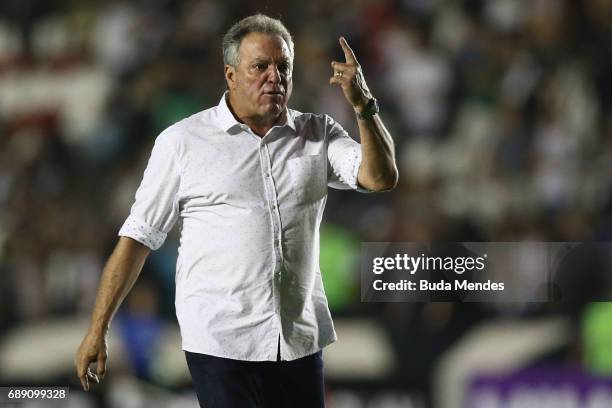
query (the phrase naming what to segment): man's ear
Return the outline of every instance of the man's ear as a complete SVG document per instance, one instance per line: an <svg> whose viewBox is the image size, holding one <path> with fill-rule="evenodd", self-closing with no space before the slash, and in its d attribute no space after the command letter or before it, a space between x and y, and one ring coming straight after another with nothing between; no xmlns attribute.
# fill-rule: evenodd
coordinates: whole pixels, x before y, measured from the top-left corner
<svg viewBox="0 0 612 408"><path fill-rule="evenodd" d="M236 77L236 72L234 67L230 65L226 64L224 67L224 74L228 88L229 89L234 89L235 87Z"/></svg>

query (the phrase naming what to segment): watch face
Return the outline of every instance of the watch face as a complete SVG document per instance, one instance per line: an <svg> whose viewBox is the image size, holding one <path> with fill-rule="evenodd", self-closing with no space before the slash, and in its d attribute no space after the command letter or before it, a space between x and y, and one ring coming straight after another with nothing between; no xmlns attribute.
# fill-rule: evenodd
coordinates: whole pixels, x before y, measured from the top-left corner
<svg viewBox="0 0 612 408"><path fill-rule="evenodd" d="M366 106L366 109L357 116L361 119L365 119L373 116L379 112L379 109L377 101L375 98L371 98Z"/></svg>
<svg viewBox="0 0 612 408"><path fill-rule="evenodd" d="M379 111L379 106L377 101L374 97L373 99L372 110L376 113L380 112Z"/></svg>

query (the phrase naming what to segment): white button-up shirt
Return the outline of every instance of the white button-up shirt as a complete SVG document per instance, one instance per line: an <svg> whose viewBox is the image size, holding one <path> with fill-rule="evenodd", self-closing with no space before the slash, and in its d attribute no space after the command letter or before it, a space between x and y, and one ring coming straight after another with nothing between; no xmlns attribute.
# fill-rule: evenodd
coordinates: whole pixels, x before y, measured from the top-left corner
<svg viewBox="0 0 612 408"><path fill-rule="evenodd" d="M217 106L195 114L169 127L157 137L129 216L118 234L132 238L154 250L160 247L176 221L180 221L180 243L176 271L176 310L184 350L234 359L253 361L276 361L279 336L281 359L292 360L314 353L337 340L323 287L319 265L319 230L327 195L327 186L364 191L357 185L357 174L361 159L360 145L349 137L342 127L327 116L286 109L284 124L272 127L264 137L257 136L245 125L237 121L229 109L224 96Z"/></svg>

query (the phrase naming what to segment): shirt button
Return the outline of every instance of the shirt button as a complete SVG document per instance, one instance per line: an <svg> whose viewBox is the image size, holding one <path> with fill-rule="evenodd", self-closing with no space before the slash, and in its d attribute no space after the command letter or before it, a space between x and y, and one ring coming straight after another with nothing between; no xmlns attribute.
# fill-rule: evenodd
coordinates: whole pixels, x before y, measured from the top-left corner
<svg viewBox="0 0 612 408"><path fill-rule="evenodd" d="M272 204L272 209L276 210L275 209L277 208L276 204Z"/></svg>

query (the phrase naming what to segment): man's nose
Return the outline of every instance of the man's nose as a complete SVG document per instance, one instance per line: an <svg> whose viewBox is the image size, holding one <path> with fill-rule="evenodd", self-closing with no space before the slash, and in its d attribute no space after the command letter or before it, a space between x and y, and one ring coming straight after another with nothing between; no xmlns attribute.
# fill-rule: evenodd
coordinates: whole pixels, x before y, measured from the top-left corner
<svg viewBox="0 0 612 408"><path fill-rule="evenodd" d="M268 68L268 82L275 83L280 83L281 81L281 75L279 70L277 66L273 64L269 64L271 65Z"/></svg>

